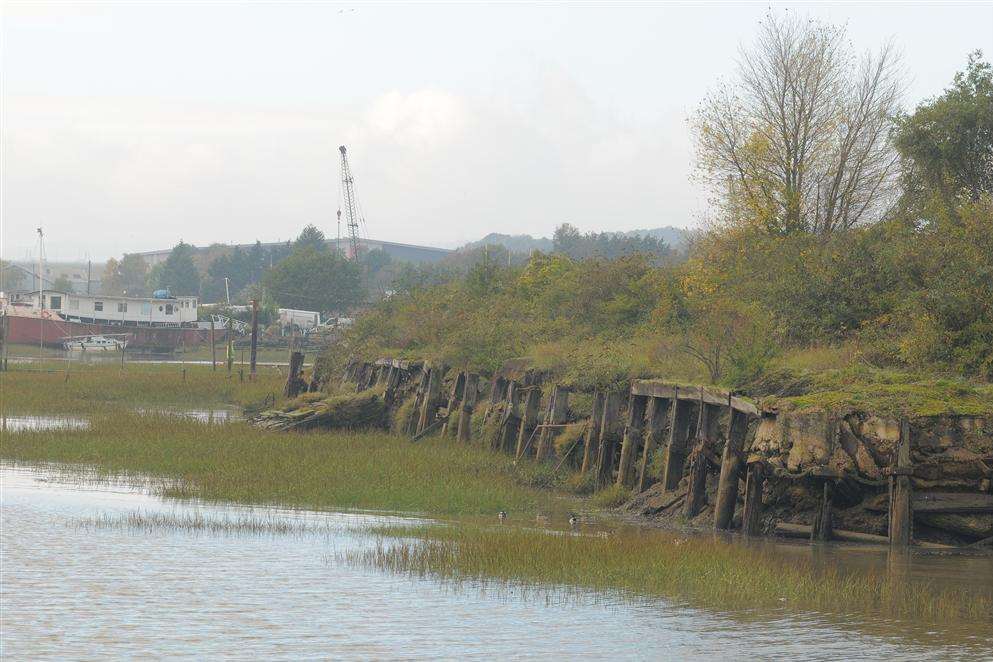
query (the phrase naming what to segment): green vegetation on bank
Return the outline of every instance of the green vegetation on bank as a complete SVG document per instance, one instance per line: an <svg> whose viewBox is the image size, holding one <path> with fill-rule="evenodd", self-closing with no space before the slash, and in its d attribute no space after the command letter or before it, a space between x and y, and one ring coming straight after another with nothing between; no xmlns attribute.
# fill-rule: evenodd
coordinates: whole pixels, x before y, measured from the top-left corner
<svg viewBox="0 0 993 662"><path fill-rule="evenodd" d="M805 560L790 559L773 551L720 539L680 536L664 531L622 530L603 535L563 535L515 527L424 526L418 527L384 527L378 531L385 539L376 548L349 554L347 561L416 576L431 575L452 580L491 580L621 591L631 595L682 599L716 609L765 608L844 613L860 612L877 616L911 618L929 622L956 622L964 620L988 625L993 619L993 596L979 591L940 590L928 584L904 581L861 571L844 572L836 566L818 567Z"/></svg>
<svg viewBox="0 0 993 662"><path fill-rule="evenodd" d="M993 229L993 68L976 53L942 96L925 102L909 115L900 113L894 54L887 49L869 59L880 77L862 80L869 69L852 69L841 29L790 19L770 19L730 91L740 93L743 105L720 104L720 95L707 99L693 125L698 143L698 165L717 202L711 224L692 240L683 259L666 261L650 255L576 256L557 245L551 254L537 252L521 265L478 248L462 272L430 271L398 283L395 294L358 319L341 346L327 353L325 366L341 366L350 355L432 359L485 372L496 370L508 360L522 358L554 379L577 386L612 385L642 377L724 385L755 397L792 397L796 406L850 405L909 414L993 413ZM790 66L808 66L838 85L837 96L798 86L782 102L792 109L815 103L822 126L779 126L795 112L773 113L751 102L768 82L746 67L777 57L775 46L789 54ZM768 135L818 135L810 152L766 139ZM853 143L863 146L859 164L848 160ZM853 88L865 91L864 105L848 96ZM801 173L781 170L792 163ZM719 134L732 126L736 136Z"/></svg>

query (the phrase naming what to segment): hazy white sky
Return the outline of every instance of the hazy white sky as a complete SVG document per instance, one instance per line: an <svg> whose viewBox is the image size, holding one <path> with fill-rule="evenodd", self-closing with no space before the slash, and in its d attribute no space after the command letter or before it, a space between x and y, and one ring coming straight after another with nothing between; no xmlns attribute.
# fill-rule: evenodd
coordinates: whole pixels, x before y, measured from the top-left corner
<svg viewBox="0 0 993 662"><path fill-rule="evenodd" d="M738 46L749 41L769 3L539 5L195 2L21 3L3 1L0 34L2 93L2 252L15 260L35 251L35 227L44 226L49 259L104 258L127 251L169 247L180 239L197 244L289 239L310 222L334 237L339 195L338 144L348 145L370 238L450 246L493 232L548 234L564 220L584 229L620 230L663 225L694 226L706 201L691 179L692 153L685 120L718 77L732 75ZM993 3L772 5L846 24L855 47L867 50L893 37L911 75L907 105L941 92L976 47L993 55Z"/></svg>

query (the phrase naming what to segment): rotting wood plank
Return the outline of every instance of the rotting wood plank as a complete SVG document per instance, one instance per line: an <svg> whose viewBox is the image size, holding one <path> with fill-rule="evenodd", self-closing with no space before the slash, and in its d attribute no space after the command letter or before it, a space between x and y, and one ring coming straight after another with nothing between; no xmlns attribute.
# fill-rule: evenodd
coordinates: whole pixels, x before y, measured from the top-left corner
<svg viewBox="0 0 993 662"><path fill-rule="evenodd" d="M709 387L679 385L650 380L633 380L631 388L632 395L671 399L678 397L680 400L699 401L712 405L726 407L730 405L731 408L756 417L759 413L758 407L749 400L733 395L726 391Z"/></svg>
<svg viewBox="0 0 993 662"><path fill-rule="evenodd" d="M993 495L978 493L915 493L912 499L912 508L914 513L949 513L972 514L993 513Z"/></svg>

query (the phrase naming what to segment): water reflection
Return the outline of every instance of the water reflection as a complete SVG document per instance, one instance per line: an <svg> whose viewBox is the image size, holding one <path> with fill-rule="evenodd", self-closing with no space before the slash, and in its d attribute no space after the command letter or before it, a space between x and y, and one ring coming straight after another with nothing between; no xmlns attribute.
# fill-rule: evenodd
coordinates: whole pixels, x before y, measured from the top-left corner
<svg viewBox="0 0 993 662"><path fill-rule="evenodd" d="M524 657L641 659L648 658L709 659L744 656L825 659L864 657L919 659L988 657L993 634L971 632L920 633L910 624L779 611L714 613L660 600L640 600L574 589L513 587L468 582L457 586L425 578L400 577L339 562L344 553L375 547L377 540L362 531L370 525L412 520L368 514L305 512L167 501L126 486L63 485L52 483L49 471L3 469L4 649L10 659L176 656L298 659L303 658L519 658ZM133 514L167 522L264 520L298 526L292 534L218 531L216 526L126 526Z"/></svg>
<svg viewBox="0 0 993 662"><path fill-rule="evenodd" d="M0 430L12 433L26 431L65 430L84 430L89 428L90 423L88 419L75 417L27 416L13 416L1 415L0 420Z"/></svg>

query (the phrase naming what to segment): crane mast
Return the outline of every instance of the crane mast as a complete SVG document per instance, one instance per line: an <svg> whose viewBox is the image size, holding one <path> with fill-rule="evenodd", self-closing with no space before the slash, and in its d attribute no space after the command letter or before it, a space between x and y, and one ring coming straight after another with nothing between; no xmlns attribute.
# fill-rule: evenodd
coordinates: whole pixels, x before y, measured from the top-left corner
<svg viewBox="0 0 993 662"><path fill-rule="evenodd" d="M349 245L349 254L352 259L358 259L359 243L359 219L353 179L348 162L346 152L346 148L343 144L339 149L341 156L341 167L342 187ZM340 220L341 209L338 213Z"/></svg>

